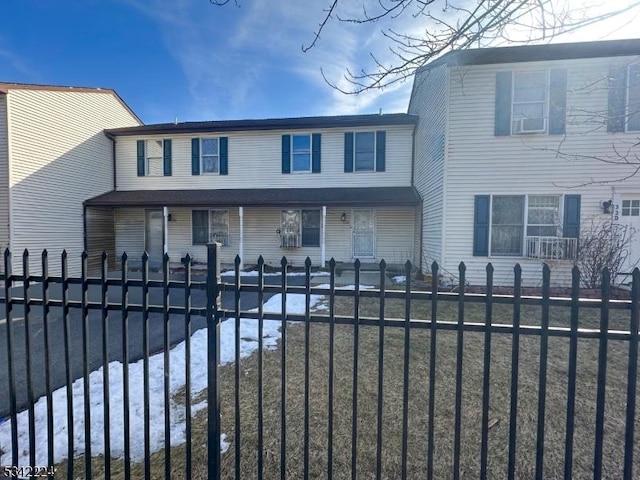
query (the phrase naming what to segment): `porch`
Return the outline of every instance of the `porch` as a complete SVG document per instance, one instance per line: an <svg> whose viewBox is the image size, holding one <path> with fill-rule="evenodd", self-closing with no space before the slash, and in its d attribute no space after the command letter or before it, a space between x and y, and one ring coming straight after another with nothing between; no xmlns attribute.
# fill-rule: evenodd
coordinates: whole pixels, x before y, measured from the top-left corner
<svg viewBox="0 0 640 480"><path fill-rule="evenodd" d="M338 262L350 263L357 259L367 263L376 263L383 259L388 263L402 264L408 260L419 264L420 226L419 196L412 187L388 187L384 188L351 188L228 190L147 191L110 192L85 202L85 237L91 265L97 266L100 254L105 250L115 259L127 252L130 268L138 268L144 250L149 254L151 268L160 268L164 252L169 254L171 268L180 267L185 256L189 253L195 264L206 262L206 244L215 241L221 243L221 261L224 267L233 265L236 255L240 256L243 268L253 265L261 254L267 266L278 267L284 255L293 266L302 266L308 256L313 265L322 269L332 257Z"/></svg>

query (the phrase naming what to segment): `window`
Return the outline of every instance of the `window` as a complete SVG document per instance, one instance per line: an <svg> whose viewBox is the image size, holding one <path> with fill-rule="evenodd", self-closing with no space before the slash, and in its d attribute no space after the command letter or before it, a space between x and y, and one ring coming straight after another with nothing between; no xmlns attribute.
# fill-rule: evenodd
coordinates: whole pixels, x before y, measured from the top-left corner
<svg viewBox="0 0 640 480"><path fill-rule="evenodd" d="M217 138L201 138L200 152L201 170L203 174L215 173L219 173L219 161L220 157L219 152L219 142Z"/></svg>
<svg viewBox="0 0 640 480"><path fill-rule="evenodd" d="M555 238L559 236L560 220L559 197L550 195L531 195L527 196L493 196L491 212L491 255L522 256L523 236L526 231L527 252L531 251L529 244L538 244L541 238Z"/></svg>
<svg viewBox="0 0 640 480"><path fill-rule="evenodd" d="M629 65L628 74L628 84L627 107L627 131L636 131L640 130L640 64Z"/></svg>
<svg viewBox="0 0 640 480"><path fill-rule="evenodd" d="M205 244L212 242L218 242L225 246L229 246L229 214L227 210L192 210L192 242L194 245Z"/></svg>
<svg viewBox="0 0 640 480"><path fill-rule="evenodd" d="M281 212L281 226L280 230L281 248L312 247L320 247L321 215L320 210L285 210Z"/></svg>
<svg viewBox="0 0 640 480"><path fill-rule="evenodd" d="M320 245L321 214L319 210L302 210L302 246L317 247L321 246Z"/></svg>
<svg viewBox="0 0 640 480"><path fill-rule="evenodd" d="M517 256L522 255L524 215L524 196L494 196L492 200L491 223L491 255L506 255Z"/></svg>
<svg viewBox="0 0 640 480"><path fill-rule="evenodd" d="M622 208L621 212L622 216L640 216L640 200L622 200Z"/></svg>
<svg viewBox="0 0 640 480"><path fill-rule="evenodd" d="M148 176L163 176L164 174L163 140L145 140L146 164L146 171Z"/></svg>
<svg viewBox="0 0 640 480"><path fill-rule="evenodd" d="M545 71L536 71L532 72L514 72L513 77L512 124L512 134L524 133L545 132L547 129L548 105L547 93L548 91L548 73Z"/></svg>
<svg viewBox="0 0 640 480"><path fill-rule="evenodd" d="M291 135L291 140L292 144L291 149L291 171L296 172L309 172L311 169L311 135Z"/></svg>
<svg viewBox="0 0 640 480"><path fill-rule="evenodd" d="M355 135L355 164L354 162L355 171L375 171L375 132L356 132Z"/></svg>
<svg viewBox="0 0 640 480"><path fill-rule="evenodd" d="M527 236L541 236L554 237L558 235L559 225L559 196L529 196L528 201L527 224Z"/></svg>

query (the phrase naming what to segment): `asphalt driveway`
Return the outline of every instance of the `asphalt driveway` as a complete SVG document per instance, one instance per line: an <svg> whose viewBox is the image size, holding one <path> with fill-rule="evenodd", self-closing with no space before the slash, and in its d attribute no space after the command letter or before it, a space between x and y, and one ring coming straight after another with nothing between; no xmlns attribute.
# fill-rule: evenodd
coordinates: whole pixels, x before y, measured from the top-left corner
<svg viewBox="0 0 640 480"><path fill-rule="evenodd" d="M34 393L36 399L46 394L45 375L44 332L42 306L31 307L29 323L31 347L30 355ZM15 305L13 311L13 354L16 383L17 410L24 410L28 405L26 370L24 310L22 306ZM66 376L62 313L61 308L51 308L48 322L50 349L49 362L52 390L66 385ZM0 418L9 414L8 357L4 292L0 288ZM74 380L83 375L82 351L83 342L82 329L82 317L80 309L70 309L69 318L70 330L71 373ZM100 311L90 310L89 315L89 364L92 372L102 366L103 359L102 352L103 331ZM122 317L119 311L110 311L108 321L109 361L122 361ZM139 361L143 354L142 313L130 312L129 317L129 362ZM164 336L162 314L150 314L150 349L152 353L162 351ZM172 346L184 340L185 332L184 315L170 315L170 337ZM243 310L257 307L257 292L242 292L241 305ZM205 291L193 289L191 297L192 308L206 308ZM184 306L184 289L171 289L170 302L172 306ZM122 287L113 285L108 291L109 303L120 303L122 298ZM152 288L149 294L151 305L163 305L162 288ZM141 304L142 293L140 287L129 287L129 303ZM234 297L233 292L223 292L221 305L226 309L233 309ZM206 326L206 318L194 315L190 321L193 332ZM81 300L81 285L70 285L69 300ZM100 286L89 286L89 301L100 302ZM51 284L50 299L61 300L61 285ZM288 279L288 285L304 285L304 276L293 276ZM41 298L41 285L35 284L30 288L31 298ZM265 284L278 285L281 281L281 276L265 276ZM257 277L243 276L243 284L256 284ZM22 297L22 288L13 288L13 297ZM204 281L204 278L194 276L192 281ZM171 279L181 280L180 274L176 274ZM271 297L265 293L265 300Z"/></svg>

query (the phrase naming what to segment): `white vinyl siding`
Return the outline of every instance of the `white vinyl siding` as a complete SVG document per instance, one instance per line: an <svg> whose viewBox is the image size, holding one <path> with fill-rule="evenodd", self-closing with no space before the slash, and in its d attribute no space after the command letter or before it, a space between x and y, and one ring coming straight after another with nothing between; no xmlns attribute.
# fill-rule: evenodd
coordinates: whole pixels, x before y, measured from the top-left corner
<svg viewBox="0 0 640 480"><path fill-rule="evenodd" d="M9 198L8 175L8 140L7 117L7 103L5 94L0 93L0 251L3 255L5 249L9 246ZM0 261L0 271L4 270L4 261Z"/></svg>
<svg viewBox="0 0 640 480"><path fill-rule="evenodd" d="M589 156L606 156L612 154L612 144L622 146L638 137L632 133L607 134L606 115L608 104L607 76L611 64L626 65L636 58L628 57L614 59L606 58L459 67L452 67L450 73L450 94L445 193L445 231L443 240L445 267L456 274L459 261L467 264L467 278L471 283L482 284L485 280L485 267L489 260L495 268L495 284L513 284L514 257L473 257L474 194L510 195L548 195L581 194L581 217L583 226L589 218L604 219L601 205L603 201L611 199L616 191L640 190L640 177L636 176L624 182L615 182L609 185L581 185L595 180L616 180L630 173L634 167L622 165L613 167ZM556 67L567 68L567 135L544 135L495 137L494 132L495 75L497 71L533 71L548 70ZM538 285L541 281L541 261L534 259L517 259L522 264L525 284ZM552 282L561 283L569 278L570 264L552 264ZM557 149L567 153L585 154L588 156L570 160L558 157Z"/></svg>
<svg viewBox="0 0 640 480"><path fill-rule="evenodd" d="M423 201L422 218L418 224L422 229L422 252L423 270L429 270L433 261L442 262L444 194L447 111L448 78L446 65L430 70L425 70L416 74L408 113L420 116L420 121L416 129L415 140L415 152L414 183Z"/></svg>
<svg viewBox="0 0 640 480"><path fill-rule="evenodd" d="M295 134L295 131L233 132L224 133L228 138L228 175L192 175L191 158L191 135L172 135L172 177L138 177L136 169L136 141L142 139L134 136L117 138L117 184L119 190L148 190L232 188L289 188L353 187L353 176L344 173L344 131L371 131L371 128L353 129L333 128L313 131L322 134L321 173L298 172L294 175L282 175L282 134ZM376 187L411 186L411 178L413 139L413 125L381 127L375 129L386 131L386 172L358 172L358 185ZM165 137L157 136L158 140ZM148 139L157 137L144 137Z"/></svg>
<svg viewBox="0 0 640 480"><path fill-rule="evenodd" d="M282 208L272 207L254 208L244 207L244 264L254 265L261 254L268 265L279 266L283 255L294 265L303 266L308 255L316 267L321 265L321 247L280 248L280 238L277 232L280 225ZM379 262L383 257L387 263L404 263L408 259L414 262L414 209L410 207L385 207L376 209L376 258L371 261ZM177 264L187 253L191 254L195 262L206 263L206 245L191 245L191 208L170 208L171 220L168 225L168 251L172 264ZM123 208L115 210L116 254L120 255L126 250L131 261L139 261L144 249L144 209ZM328 207L326 225L326 261L332 257L341 262L352 262L351 223L351 208ZM229 207L229 228L230 246L221 249L221 262L226 265L232 265L239 250L239 216L237 207ZM345 223L340 219L345 212Z"/></svg>
<svg viewBox="0 0 640 480"><path fill-rule="evenodd" d="M51 274L60 272L60 255L63 249L67 249L70 274L79 274L81 261L80 256L83 249L83 201L108 191L113 187L112 143L103 133L103 129L139 125L138 121L113 94L107 91L69 91L30 89L10 89L8 94L9 142L9 177L11 216L11 249L17 253L28 247L33 259L37 258L45 247L49 252ZM36 275L40 270L40 261L32 261L31 270ZM17 254L13 261L16 268L21 268Z"/></svg>

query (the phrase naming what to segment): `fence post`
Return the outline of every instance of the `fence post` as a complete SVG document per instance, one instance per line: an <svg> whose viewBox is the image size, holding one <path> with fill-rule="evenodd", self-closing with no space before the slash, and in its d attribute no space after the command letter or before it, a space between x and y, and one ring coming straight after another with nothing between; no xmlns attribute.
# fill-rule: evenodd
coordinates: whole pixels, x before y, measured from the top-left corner
<svg viewBox="0 0 640 480"><path fill-rule="evenodd" d="M218 369L220 357L220 336L219 311L220 291L219 287L220 281L220 264L219 251L220 243L215 242L207 244L207 279L206 283L207 311L208 375L208 472L208 479L219 479L221 474L220 455L220 416L219 377Z"/></svg>

